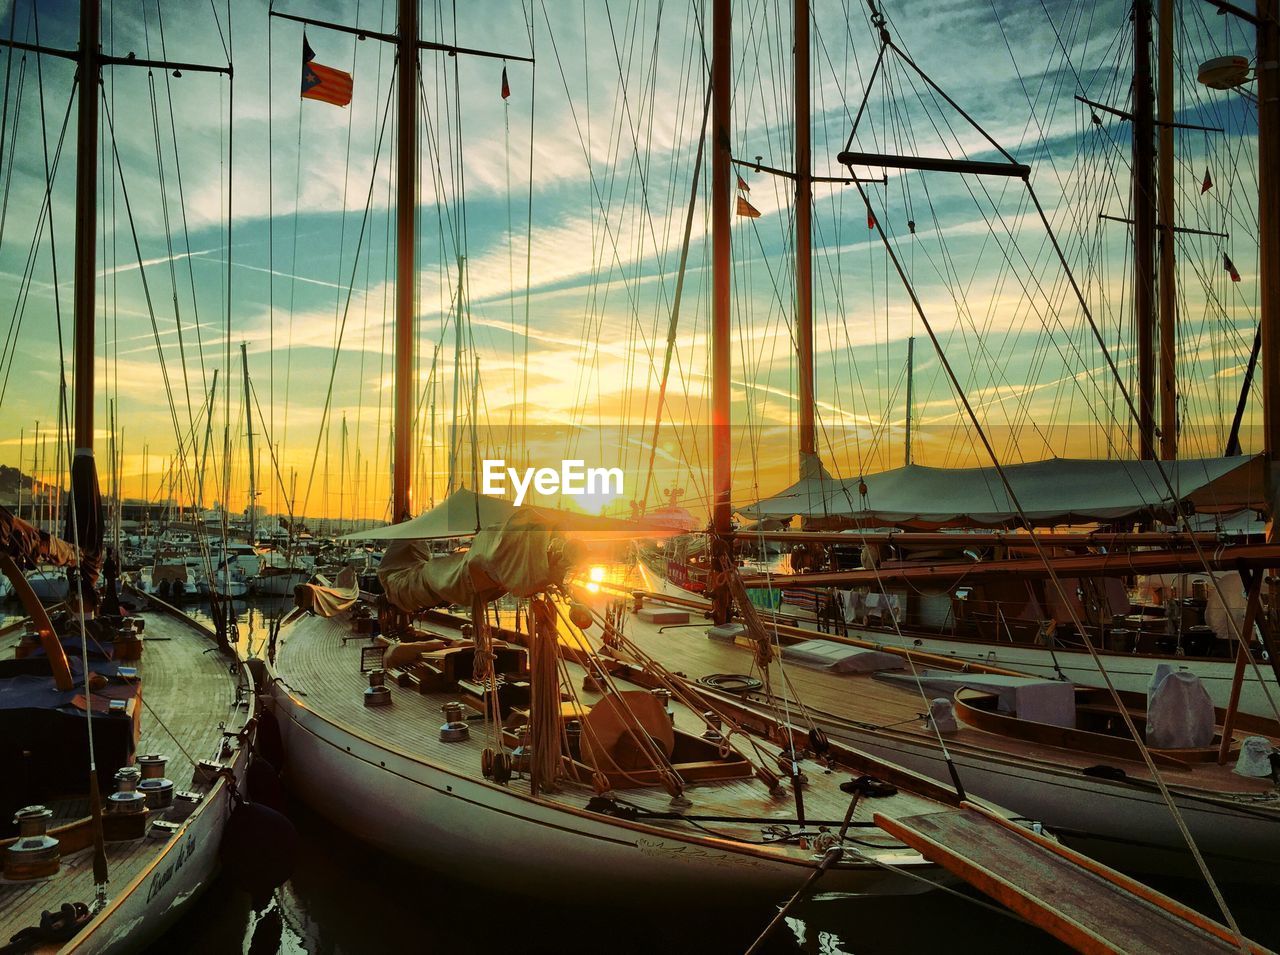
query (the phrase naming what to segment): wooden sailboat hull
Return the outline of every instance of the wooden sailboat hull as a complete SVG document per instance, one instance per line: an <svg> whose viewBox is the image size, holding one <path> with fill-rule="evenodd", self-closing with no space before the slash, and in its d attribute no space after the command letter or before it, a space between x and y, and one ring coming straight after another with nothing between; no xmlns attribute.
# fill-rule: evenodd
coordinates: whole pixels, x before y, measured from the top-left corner
<svg viewBox="0 0 1280 955"><path fill-rule="evenodd" d="M174 734L195 759L213 759L223 737L219 723L234 731L249 725L255 713L251 677L246 673L249 708L234 706L236 677L228 674L225 664L204 652L212 646L207 630L170 608L148 615L147 638L157 640L143 656L144 681L152 691L147 730L140 752L161 751L174 756L167 771L177 790L200 790L204 798L164 843L149 835L139 840L107 844L110 877L104 909L57 951L79 955L103 955L139 951L162 936L218 874L220 845L229 821L237 791L242 787L250 751L248 738L215 760L229 771L206 788L192 785L193 765L176 756ZM92 902L92 847L79 849L63 858L61 870L51 881L28 885L6 883L7 894L0 900L0 937L7 941L12 934L38 922L40 910L71 901ZM202 698L204 710L216 714L209 722L184 720L184 686ZM149 722L153 715L163 719L167 729Z"/></svg>
<svg viewBox="0 0 1280 955"><path fill-rule="evenodd" d="M569 810L484 781L466 777L400 752L320 714L279 680L271 681L268 702L278 716L285 750L286 777L291 790L326 818L372 846L417 864L445 870L473 883L517 886L524 892L562 898L567 895L625 905L667 896L672 899L767 904L787 899L813 871L809 866L766 857L749 846L708 838L683 839L642 825ZM905 895L925 891L929 884L866 863L832 869L822 878L821 891L855 895Z"/></svg>
<svg viewBox="0 0 1280 955"><path fill-rule="evenodd" d="M1184 841L1158 791L1151 783L1138 779L1116 781L1082 774L1080 760L1055 760L1052 746L1038 746L1033 758L1022 758L1016 753L950 740L947 745L966 791L1042 823L1070 844L1107 863L1132 872L1162 875L1178 873L1196 875ZM1242 778L1239 794L1175 790L1175 799L1201 850L1223 880L1280 882L1280 869L1273 862L1280 857L1280 793L1252 791ZM868 727L871 711L850 706L847 713L828 701L828 711L850 719L814 717L830 737L949 785L953 781L941 747L932 735ZM1150 670L1133 669L1116 686L1144 691ZM925 640L918 646L908 638L908 649L946 654L946 647ZM659 592L681 595L674 586L648 573L648 580ZM1024 670L1005 656L991 661L984 655L975 661ZM1153 658L1120 657L1146 666ZM886 646L891 644L878 633L867 637ZM859 687L851 684L843 692L857 695ZM722 663L720 669L734 669L734 663Z"/></svg>

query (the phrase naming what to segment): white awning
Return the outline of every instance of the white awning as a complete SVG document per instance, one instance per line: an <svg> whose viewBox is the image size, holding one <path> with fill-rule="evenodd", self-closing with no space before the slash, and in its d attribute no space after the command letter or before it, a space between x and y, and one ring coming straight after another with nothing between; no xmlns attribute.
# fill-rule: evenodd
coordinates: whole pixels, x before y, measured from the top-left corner
<svg viewBox="0 0 1280 955"><path fill-rule="evenodd" d="M1263 510L1267 505L1265 461L1260 456L1227 458L1189 459L1169 462L1074 459L1057 458L1025 464L1006 465L1004 470L1028 519L1038 525L1078 524L1119 520L1147 515L1171 519L1176 500L1195 513L1226 512L1248 509ZM839 480L820 477L808 478L739 512L756 518L800 516L864 526L894 526L922 529L956 526L1007 526L1019 523L1018 513L995 468L945 469L911 465L876 474ZM1172 495L1158 467L1162 466L1174 490Z"/></svg>

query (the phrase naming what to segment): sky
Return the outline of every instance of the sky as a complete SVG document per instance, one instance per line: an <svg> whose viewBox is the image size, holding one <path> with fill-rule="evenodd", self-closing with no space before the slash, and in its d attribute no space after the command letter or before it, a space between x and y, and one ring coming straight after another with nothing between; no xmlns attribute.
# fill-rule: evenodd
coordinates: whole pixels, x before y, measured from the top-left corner
<svg viewBox="0 0 1280 955"><path fill-rule="evenodd" d="M110 53L234 67L234 76L113 66L102 83L97 305L97 452L104 483L129 495L245 506L251 429L257 501L273 513L378 518L388 514L394 264L394 52L388 44L311 26L305 32L318 62L353 73L354 98L346 109L298 97L303 25L271 16L263 1L103 2L103 46ZM475 457L554 467L566 456L627 471L626 494L584 503L618 509L677 487L691 512L706 511L710 171L697 157L711 43L708 3L480 0L422 7L420 37L537 61L421 53L414 505L428 507L454 481L474 485ZM1136 438L1125 398L1135 379L1128 226L1129 206L1130 124L1077 102L1077 94L1123 110L1129 103L1131 31L1123 2L889 2L882 4L895 44L876 72L878 44L863 2L819 0L811 11L814 174L835 177L863 97L854 150L999 160L993 141L1033 169L1030 190L1017 179L890 171L881 183L814 186L815 335L819 447L830 470L844 477L900 465L906 458L908 340L913 338L911 460L941 468L985 463L928 328L1005 461L1057 455L1133 457ZM1256 322L1256 117L1246 97L1196 87L1194 66L1211 55L1252 52L1243 27L1190 2L1177 4L1176 119L1222 131L1179 130L1175 182L1179 226L1222 235L1181 234L1178 249L1181 443L1185 454L1221 454ZM6 58L0 225L0 461L57 482L60 384L69 386L75 145L74 120L58 152L75 69L63 59L15 53ZM734 500L771 494L795 479L794 203L788 180L739 166L745 197L762 215L733 221ZM731 149L738 160L792 167L791 4L757 0L734 3ZM65 50L77 44L77 3L9 0L0 3L3 34ZM280 3L276 11L393 32L395 1ZM666 395L650 474L657 399L678 284L681 288ZM247 417L241 343L247 356L251 412ZM1250 401L1244 446L1259 421Z"/></svg>

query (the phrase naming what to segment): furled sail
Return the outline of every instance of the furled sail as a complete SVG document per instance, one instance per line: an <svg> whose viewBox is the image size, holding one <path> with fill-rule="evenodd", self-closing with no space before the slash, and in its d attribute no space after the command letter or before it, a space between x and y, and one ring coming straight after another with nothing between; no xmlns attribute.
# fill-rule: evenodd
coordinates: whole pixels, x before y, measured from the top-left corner
<svg viewBox="0 0 1280 955"><path fill-rule="evenodd" d="M1109 521L1146 516L1172 520L1179 502L1185 511L1203 513L1266 509L1268 499L1263 458L1256 456L1168 461L1055 459L1005 466L1004 470L1029 521L1044 525ZM829 520L836 525L893 526L925 530L943 527L1002 526L1018 523L1019 514L994 467L945 469L911 465L880 473L840 480L822 477L805 478L778 494L741 510L754 518L789 518L798 514L812 521ZM1175 501L1157 467L1162 465L1176 493Z"/></svg>
<svg viewBox="0 0 1280 955"><path fill-rule="evenodd" d="M17 564L29 566L42 563L60 566L76 566L77 554L74 546L52 535L17 517L7 509L0 506L0 552L12 557Z"/></svg>
<svg viewBox="0 0 1280 955"><path fill-rule="evenodd" d="M433 557L429 545L420 540L399 540L389 546L377 573L386 594L396 606L407 612L444 605L470 606L475 599L490 601L509 593L525 598L562 582L576 555L576 549L556 527L553 519L535 509L515 510L500 526L480 531L465 552Z"/></svg>

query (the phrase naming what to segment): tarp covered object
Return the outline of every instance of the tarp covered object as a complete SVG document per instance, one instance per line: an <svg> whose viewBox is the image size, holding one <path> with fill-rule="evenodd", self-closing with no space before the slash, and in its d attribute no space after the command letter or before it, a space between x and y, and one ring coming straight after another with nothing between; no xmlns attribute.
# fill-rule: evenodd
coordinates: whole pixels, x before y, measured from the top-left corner
<svg viewBox="0 0 1280 955"><path fill-rule="evenodd" d="M295 596L299 607L327 618L332 617L352 606L359 598L359 588L354 568L347 567L342 569L332 584L308 583L298 586Z"/></svg>
<svg viewBox="0 0 1280 955"><path fill-rule="evenodd" d="M480 531L466 552L433 557L428 545L418 540L400 540L389 546L377 572L386 596L398 607L407 612L445 605L470 606L474 599L494 600L507 593L526 598L561 582L575 555L575 549L546 516L533 508L515 511L501 526Z"/></svg>
<svg viewBox="0 0 1280 955"><path fill-rule="evenodd" d="M64 539L80 547L80 571L81 585L88 594L97 583L103 562L104 516L96 465L91 450L78 449L73 458L71 472L71 506L67 509Z"/></svg>
<svg viewBox="0 0 1280 955"><path fill-rule="evenodd" d="M77 561L76 549L71 545L16 516L6 508L0 507L0 552L6 553L20 565L31 566L42 563L52 564L58 566L75 566Z"/></svg>
<svg viewBox="0 0 1280 955"><path fill-rule="evenodd" d="M1029 521L1045 525L1112 521L1142 515L1173 517L1175 498L1194 512L1233 511L1243 508L1262 509L1268 505L1264 460L1259 456L1154 462L1057 458L1003 468ZM778 494L740 511L755 518L789 518L797 514L810 519L828 519L860 526L894 526L924 530L955 526L1006 526L1018 522L1018 513L995 468L946 469L910 465L877 474L841 480L819 477L804 479ZM1172 496L1158 467L1162 465L1175 492Z"/></svg>

